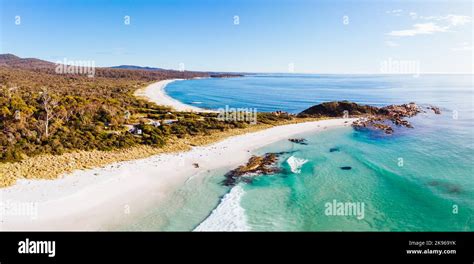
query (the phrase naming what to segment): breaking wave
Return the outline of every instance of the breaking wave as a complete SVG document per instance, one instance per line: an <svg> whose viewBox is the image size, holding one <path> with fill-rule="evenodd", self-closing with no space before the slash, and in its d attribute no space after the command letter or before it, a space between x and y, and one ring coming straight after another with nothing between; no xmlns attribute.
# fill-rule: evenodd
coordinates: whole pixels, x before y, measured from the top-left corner
<svg viewBox="0 0 474 264"><path fill-rule="evenodd" d="M301 173L301 169L304 164L309 161L307 159L297 158L294 156L292 156L288 158L286 162L287 162L290 167L290 170L294 173Z"/></svg>
<svg viewBox="0 0 474 264"><path fill-rule="evenodd" d="M231 191L224 196L219 204L206 219L197 226L193 231L249 231L250 229L247 223L247 218L245 213L245 209L241 207L240 203L243 196L245 192L242 186L237 185L231 189Z"/></svg>

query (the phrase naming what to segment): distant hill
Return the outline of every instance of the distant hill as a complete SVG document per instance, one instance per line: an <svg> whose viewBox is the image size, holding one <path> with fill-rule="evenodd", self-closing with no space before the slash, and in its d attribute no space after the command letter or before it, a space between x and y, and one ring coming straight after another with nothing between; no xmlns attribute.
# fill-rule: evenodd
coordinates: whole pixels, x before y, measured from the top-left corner
<svg viewBox="0 0 474 264"><path fill-rule="evenodd" d="M13 68L34 69L53 69L55 68L55 64L51 62L46 61L34 58L21 58L15 55L11 54L0 54L0 66L13 67Z"/></svg>
<svg viewBox="0 0 474 264"><path fill-rule="evenodd" d="M0 54L0 60L13 60L20 59L19 57L12 54Z"/></svg>
<svg viewBox="0 0 474 264"><path fill-rule="evenodd" d="M120 65L118 66L114 66L109 68L121 69L125 69L140 70L165 70L161 68L150 67L146 67L131 65Z"/></svg>
<svg viewBox="0 0 474 264"><path fill-rule="evenodd" d="M186 79L198 77L210 77L210 73L189 71L182 72L178 71L153 68L155 70L147 70L142 68L150 68L148 67L131 66L124 65L116 67L95 67L95 77L99 77L117 79L124 79L133 80L150 81L179 78L180 79ZM7 68L11 70L14 70L18 69L57 75L56 70L57 64L52 62L47 61L34 58L21 58L12 54L0 54L0 68ZM70 76L79 77L76 75L72 75Z"/></svg>
<svg viewBox="0 0 474 264"><path fill-rule="evenodd" d="M206 72L192 71L181 71L162 69L163 68L146 67L131 65L119 65L121 66L105 67L95 67L95 77L118 78L126 78L146 80L156 80L172 78L181 78L185 79L199 77L213 77L217 78L234 77L242 76L241 74L235 73ZM13 54L0 54L0 67L17 68L28 70L39 71L51 74L55 74L55 71L57 64L52 62L34 58L21 58Z"/></svg>

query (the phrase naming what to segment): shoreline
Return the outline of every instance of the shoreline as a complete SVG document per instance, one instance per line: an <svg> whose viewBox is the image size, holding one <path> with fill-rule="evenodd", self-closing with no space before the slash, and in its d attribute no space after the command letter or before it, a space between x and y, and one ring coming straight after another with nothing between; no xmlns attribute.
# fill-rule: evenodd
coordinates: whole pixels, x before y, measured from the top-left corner
<svg viewBox="0 0 474 264"><path fill-rule="evenodd" d="M352 119L330 119L277 126L254 132L228 137L211 145L192 147L190 151L159 154L136 160L115 162L104 167L84 170L76 170L54 181L21 179L13 186L0 189L0 197L11 206L30 204L38 214L18 215L4 215L0 222L0 230L104 230L108 226L116 226L141 215L184 184L186 180L193 176L206 171L226 167L234 167L246 162L251 155L252 151L267 145L302 133L322 131L329 128L350 126ZM195 163L199 164L199 168L194 167Z"/></svg>
<svg viewBox="0 0 474 264"><path fill-rule="evenodd" d="M206 109L201 108L183 103L175 99L168 95L165 91L165 87L169 84L176 81L186 80L184 79L173 79L169 80L164 80L153 83L143 88L136 90L134 94L136 96L157 104L157 105L161 105L168 106L172 108L177 111L190 112L213 113L217 113L217 111Z"/></svg>

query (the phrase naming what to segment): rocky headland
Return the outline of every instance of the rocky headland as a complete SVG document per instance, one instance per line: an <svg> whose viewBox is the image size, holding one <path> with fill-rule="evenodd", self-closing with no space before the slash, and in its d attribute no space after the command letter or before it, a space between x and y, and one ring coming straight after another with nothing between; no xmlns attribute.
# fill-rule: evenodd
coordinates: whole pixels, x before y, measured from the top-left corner
<svg viewBox="0 0 474 264"><path fill-rule="evenodd" d="M426 111L415 103L411 102L407 104L395 105L390 105L382 107L378 107L366 105L360 105L356 103L347 101L335 101L333 102L322 103L311 107L298 114L299 117L360 117L351 125L356 129L362 129L366 128L384 131L387 134L392 134L394 131L392 124L401 127L414 128L406 118L409 118ZM436 114L441 114L440 108L433 106L429 106L424 109L431 110Z"/></svg>

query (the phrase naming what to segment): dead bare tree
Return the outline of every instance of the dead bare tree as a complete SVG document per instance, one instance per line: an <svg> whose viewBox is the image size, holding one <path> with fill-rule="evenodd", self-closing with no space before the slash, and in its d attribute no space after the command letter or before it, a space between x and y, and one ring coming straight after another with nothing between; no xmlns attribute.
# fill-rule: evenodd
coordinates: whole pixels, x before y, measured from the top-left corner
<svg viewBox="0 0 474 264"><path fill-rule="evenodd" d="M42 107L45 112L45 118L44 122L45 126L45 137L48 138L49 136L49 125L51 120L54 116L54 110L58 104L58 102L51 97L47 88L43 88L41 93L41 97L40 99Z"/></svg>

